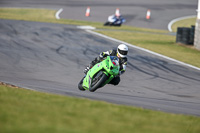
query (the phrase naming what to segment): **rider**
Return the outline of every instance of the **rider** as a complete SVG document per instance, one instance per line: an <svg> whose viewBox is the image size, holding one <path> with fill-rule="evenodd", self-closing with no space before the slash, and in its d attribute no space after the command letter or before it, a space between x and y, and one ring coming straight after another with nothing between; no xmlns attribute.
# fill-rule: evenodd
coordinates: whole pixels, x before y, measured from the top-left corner
<svg viewBox="0 0 200 133"><path fill-rule="evenodd" d="M101 62L102 59L108 56L117 56L119 58L120 70L119 75L114 78L113 77L113 81L112 79L109 84L118 85L120 81L120 75L124 73L127 65L127 59L128 47L124 44L120 44L117 48L117 50L110 50L105 52L99 53L101 54L97 57L85 68L84 72L86 75L90 68L91 68L96 64L100 62Z"/></svg>

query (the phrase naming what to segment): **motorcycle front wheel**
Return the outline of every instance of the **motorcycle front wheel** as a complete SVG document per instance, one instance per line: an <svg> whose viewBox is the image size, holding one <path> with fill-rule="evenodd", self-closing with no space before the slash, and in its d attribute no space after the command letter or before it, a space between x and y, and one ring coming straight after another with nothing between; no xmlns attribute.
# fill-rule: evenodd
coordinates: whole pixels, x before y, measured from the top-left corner
<svg viewBox="0 0 200 133"><path fill-rule="evenodd" d="M101 71L97 73L94 77L90 88L89 89L90 92L94 92L95 91L99 88L103 86L103 85L106 81L108 78L106 74Z"/></svg>
<svg viewBox="0 0 200 133"><path fill-rule="evenodd" d="M79 90L84 91L86 90L82 87L82 85L84 78L84 76L79 83L78 86Z"/></svg>

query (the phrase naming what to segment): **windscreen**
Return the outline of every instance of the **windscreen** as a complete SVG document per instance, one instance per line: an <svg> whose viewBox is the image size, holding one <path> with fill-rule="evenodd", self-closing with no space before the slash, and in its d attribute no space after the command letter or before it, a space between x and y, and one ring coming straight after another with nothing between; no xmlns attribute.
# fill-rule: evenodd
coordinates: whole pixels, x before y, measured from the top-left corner
<svg viewBox="0 0 200 133"><path fill-rule="evenodd" d="M118 57L114 56L110 56L110 58L113 64L117 66L119 65L119 61Z"/></svg>

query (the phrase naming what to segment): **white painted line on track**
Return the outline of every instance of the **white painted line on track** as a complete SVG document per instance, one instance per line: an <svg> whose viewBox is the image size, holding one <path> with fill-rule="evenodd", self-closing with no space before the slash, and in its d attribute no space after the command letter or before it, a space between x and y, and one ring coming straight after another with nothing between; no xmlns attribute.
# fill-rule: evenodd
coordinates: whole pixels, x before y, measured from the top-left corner
<svg viewBox="0 0 200 133"><path fill-rule="evenodd" d="M171 20L169 24L168 25L168 29L171 33L172 32L172 28L171 28L174 23L178 21L190 18L198 17L195 15L190 15L192 16L187 16L178 18Z"/></svg>
<svg viewBox="0 0 200 133"><path fill-rule="evenodd" d="M55 15L56 19L60 19L59 14L60 16L60 13L64 10L62 8L58 10Z"/></svg>
<svg viewBox="0 0 200 133"><path fill-rule="evenodd" d="M95 30L96 28L97 27L87 26L78 26L76 27L80 29L91 30Z"/></svg>
<svg viewBox="0 0 200 133"><path fill-rule="evenodd" d="M147 52L148 53L161 57L165 59L168 59L169 60L180 64L186 66L200 71L200 68L198 67L196 67L192 65L182 62L166 56L162 55L146 49L133 45L120 40L115 39L111 37L109 37L105 35L89 30L85 30L88 32L104 38L109 39L113 41L125 44L136 49Z"/></svg>

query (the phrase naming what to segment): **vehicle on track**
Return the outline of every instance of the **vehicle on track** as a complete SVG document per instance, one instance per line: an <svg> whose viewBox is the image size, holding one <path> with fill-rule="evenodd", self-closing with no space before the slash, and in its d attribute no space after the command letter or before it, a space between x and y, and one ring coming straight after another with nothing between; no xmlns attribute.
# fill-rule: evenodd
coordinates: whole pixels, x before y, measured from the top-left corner
<svg viewBox="0 0 200 133"><path fill-rule="evenodd" d="M110 17L109 15L107 22L104 23L104 26L121 26L123 22L124 23L126 20L121 16L111 15Z"/></svg>
<svg viewBox="0 0 200 133"><path fill-rule="evenodd" d="M93 66L81 80L78 85L78 88L83 91L86 90L90 90L88 91L93 92L109 83L113 78L119 74L119 68L120 70L119 62L119 58L116 56L107 56L105 59Z"/></svg>

